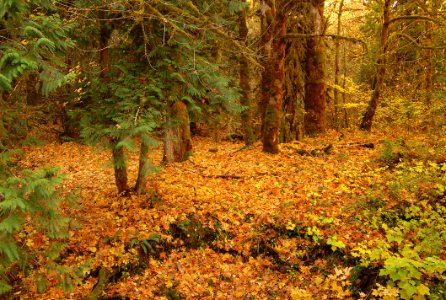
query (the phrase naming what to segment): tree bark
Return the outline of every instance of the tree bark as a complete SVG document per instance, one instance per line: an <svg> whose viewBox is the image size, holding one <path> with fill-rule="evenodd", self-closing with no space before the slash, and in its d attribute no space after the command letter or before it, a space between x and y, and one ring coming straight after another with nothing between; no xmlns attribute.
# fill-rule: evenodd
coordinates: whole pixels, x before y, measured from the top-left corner
<svg viewBox="0 0 446 300"><path fill-rule="evenodd" d="M432 23L430 22L426 22L427 38L427 46L430 47L427 51L426 68L425 82L426 96L426 102L430 104L432 96L433 80L433 48L432 50L433 42L433 30Z"/></svg>
<svg viewBox="0 0 446 300"><path fill-rule="evenodd" d="M3 119L4 111L4 105L5 107L3 100L3 93L0 89L0 153L5 148L7 140L7 132L4 126L4 117Z"/></svg>
<svg viewBox="0 0 446 300"><path fill-rule="evenodd" d="M38 76L37 77L38 73L32 72L28 74L28 77L26 83L26 102L27 104L32 106L36 106L42 103L42 97L39 93L36 87L39 81Z"/></svg>
<svg viewBox="0 0 446 300"><path fill-rule="evenodd" d="M168 124L167 124L165 132L163 161L170 163L175 162L180 162L188 159L192 150L192 143L190 129L190 122L187 107L183 102L177 101L172 105Z"/></svg>
<svg viewBox="0 0 446 300"><path fill-rule="evenodd" d="M287 1L270 1L263 1L262 14L263 41L264 49L264 70L262 78L262 133L263 151L269 153L279 153L279 134L281 119L281 113L284 94L285 64L285 40L287 15L283 8Z"/></svg>
<svg viewBox="0 0 446 300"><path fill-rule="evenodd" d="M347 56L346 47L344 43L343 48L343 65L344 73L343 71L342 89L345 90L346 86L347 71L346 64L347 60ZM346 94L344 91L342 94L342 99L344 116L344 120L343 124L344 128L348 128L349 126L349 122L347 109L345 105L346 105Z"/></svg>
<svg viewBox="0 0 446 300"><path fill-rule="evenodd" d="M287 40L285 74L285 92L282 109L282 118L280 136L280 142L290 142L295 140L299 140L303 138L303 129L305 110L304 112L305 76L305 72L303 69L303 59L305 52L305 46L303 40L294 40ZM297 24L288 24L288 28L295 28Z"/></svg>
<svg viewBox="0 0 446 300"><path fill-rule="evenodd" d="M314 36L307 39L306 68L307 80L305 88L305 130L307 134L312 135L325 131L326 125L326 85L324 67L325 69L325 44L322 36ZM312 28L312 32L318 35L322 35L324 28L323 22L324 4L324 0L311 0L310 16L313 20Z"/></svg>
<svg viewBox="0 0 446 300"><path fill-rule="evenodd" d="M377 108L384 82L385 71L386 55L388 44L390 16L393 0L385 0L383 5L382 22L381 36L380 43L377 60L377 70L375 74L373 89L372 95L367 109L363 117L360 126L360 130L371 131L372 124L375 113Z"/></svg>
<svg viewBox="0 0 446 300"><path fill-rule="evenodd" d="M246 110L242 112L241 117L243 137L246 145L251 145L255 140L255 135L252 123L252 111L251 90L249 80L249 63L246 55L242 53L240 57L239 68L240 66L239 75L239 80L241 91L241 104L246 107ZM246 8L240 12L239 21L239 38L242 44L247 46L248 30L247 22L246 18L247 10ZM246 3L246 0L242 0L242 2Z"/></svg>
<svg viewBox="0 0 446 300"><path fill-rule="evenodd" d="M339 38L335 38L335 59L334 72L335 70L334 79L334 121L335 127L339 129L340 125L339 114L339 102L340 71L340 42ZM341 0L338 11L337 24L337 31L336 33L339 37L341 34L341 26L343 10L344 0Z"/></svg>
<svg viewBox="0 0 446 300"><path fill-rule="evenodd" d="M116 184L119 194L123 195L128 192L128 187L127 183L128 181L127 172L127 168L126 164L125 159L124 149L119 140L113 140L112 143L113 163L115 179Z"/></svg>
<svg viewBox="0 0 446 300"><path fill-rule="evenodd" d="M138 175L135 187L135 190L138 195L146 194L147 190L146 188L147 182L147 177L149 170L149 165L148 156L147 158L149 151L149 138L147 134L143 134L141 137L141 142L139 158L139 162Z"/></svg>
<svg viewBox="0 0 446 300"><path fill-rule="evenodd" d="M111 36L111 31L108 27L105 21L100 21L100 28L99 51L99 64L101 69L100 70L100 77L102 78L106 78L108 77L109 69L109 58L108 43ZM101 20L105 20L105 13L106 12L102 11L99 13L99 17Z"/></svg>

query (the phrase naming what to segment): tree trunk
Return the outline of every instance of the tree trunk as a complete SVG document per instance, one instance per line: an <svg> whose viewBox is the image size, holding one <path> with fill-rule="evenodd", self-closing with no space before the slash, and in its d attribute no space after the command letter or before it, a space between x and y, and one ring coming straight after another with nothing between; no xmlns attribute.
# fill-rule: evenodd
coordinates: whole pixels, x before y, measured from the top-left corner
<svg viewBox="0 0 446 300"><path fill-rule="evenodd" d="M241 91L241 104L246 107L246 110L242 112L241 116L243 136L245 144L248 145L252 144L255 140L255 134L253 129L252 120L252 111L251 90L249 80L249 65L248 60L244 54L242 53L240 57L239 68L240 66L239 75L239 80ZM246 18L247 10L246 8L240 12L239 21L239 38L242 44L247 45L248 31L247 23ZM242 2L246 3L246 0L242 0Z"/></svg>
<svg viewBox="0 0 446 300"><path fill-rule="evenodd" d="M390 14L393 0L385 0L383 6L382 22L381 37L377 60L377 70L375 74L373 89L372 95L367 109L363 117L360 126L360 130L371 131L372 124L373 120L378 104L380 97L381 91L383 87L385 72L386 54L388 45L389 29Z"/></svg>
<svg viewBox="0 0 446 300"><path fill-rule="evenodd" d="M192 149L192 143L190 131L190 122L187 107L183 102L177 101L172 105L168 124L167 124L165 132L163 161L170 163L175 162L180 162L186 160L190 156Z"/></svg>
<svg viewBox="0 0 446 300"><path fill-rule="evenodd" d="M340 72L340 43L339 38L335 38L335 59L334 72L335 70L334 79L334 121L335 127L339 129L340 125L339 110L339 102ZM337 33L336 31L337 36L341 36L341 26L344 0L341 0L338 11L337 24Z"/></svg>
<svg viewBox="0 0 446 300"><path fill-rule="evenodd" d="M105 21L100 21L100 25L99 54L100 76L102 78L106 78L108 77L109 69L109 58L108 43L111 36L111 31L108 27ZM104 11L101 11L99 17L101 20L105 20L105 15Z"/></svg>
<svg viewBox="0 0 446 300"><path fill-rule="evenodd" d="M346 88L347 68L346 69L347 56L346 47L344 42L343 47L343 68L344 70L342 84L342 89L345 90ZM346 94L344 91L342 94L342 99L344 116L344 120L343 124L344 128L348 128L349 126L349 122L347 109L345 105L346 105Z"/></svg>
<svg viewBox="0 0 446 300"><path fill-rule="evenodd" d="M119 140L113 140L112 143L113 160L114 172L117 189L119 194L123 195L128 192L128 188L127 184L128 180L127 173L127 168L125 160L124 149Z"/></svg>
<svg viewBox="0 0 446 300"><path fill-rule="evenodd" d="M322 36L318 36L307 39L306 68L307 80L305 88L305 130L307 134L312 135L325 131L326 123L326 85L324 69L325 67L325 44ZM319 35L322 35L324 30L323 20L324 6L324 1L316 0L311 0L310 17L313 21L312 28L312 33Z"/></svg>
<svg viewBox="0 0 446 300"><path fill-rule="evenodd" d="M432 50L433 42L432 38L433 32L433 27L431 23L432 22L426 22L427 38L427 45L430 49L427 49L427 57L426 61L427 63L426 67L425 84L426 94L426 98L427 104L431 102L432 95L433 81L433 48Z"/></svg>
<svg viewBox="0 0 446 300"><path fill-rule="evenodd" d="M282 109L282 119L280 135L280 142L288 142L303 139L303 131L304 117L305 113L304 108L305 80L305 72L303 68L303 59L305 55L305 49L304 40L291 39L293 40L287 40L286 53L285 78L285 92ZM299 25L290 18L287 26L291 30Z"/></svg>
<svg viewBox="0 0 446 300"><path fill-rule="evenodd" d="M26 102L27 104L32 106L36 106L42 103L42 97L39 92L36 88L39 80L37 74L38 73L32 72L28 74L28 77L26 81Z"/></svg>
<svg viewBox="0 0 446 300"><path fill-rule="evenodd" d="M263 43L265 50L264 70L262 78L262 133L263 151L269 153L279 153L279 134L281 119L281 113L284 94L285 64L285 42L287 13L279 9L284 7L287 1L270 1L263 1L262 13Z"/></svg>
<svg viewBox="0 0 446 300"><path fill-rule="evenodd" d="M138 175L135 187L135 190L138 195L146 194L147 176L150 168L148 159L149 147L149 138L147 134L142 134L141 139L141 145L139 157L139 162Z"/></svg>
<svg viewBox="0 0 446 300"><path fill-rule="evenodd" d="M113 138L112 140L111 138L113 163L115 180L119 195L124 195L128 193L128 185L127 168L125 160L124 149L120 142L122 140ZM105 21L101 21L100 23L99 56L100 74L100 78L104 81L104 85L109 79L109 67L108 44L111 35L111 31L108 27ZM100 11L100 19L105 20L105 15L104 11Z"/></svg>
<svg viewBox="0 0 446 300"><path fill-rule="evenodd" d="M0 89L0 153L3 149L4 150L6 142L7 142L7 132L4 126L3 116L4 114L4 105L5 107L3 100L3 93Z"/></svg>

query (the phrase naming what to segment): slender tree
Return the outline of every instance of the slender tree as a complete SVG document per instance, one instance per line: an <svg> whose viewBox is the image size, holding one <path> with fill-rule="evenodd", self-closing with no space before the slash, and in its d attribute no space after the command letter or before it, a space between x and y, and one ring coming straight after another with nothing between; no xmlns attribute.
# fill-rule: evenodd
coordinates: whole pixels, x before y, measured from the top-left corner
<svg viewBox="0 0 446 300"><path fill-rule="evenodd" d="M340 39L335 37L335 48L334 71L334 122L337 129L340 125L339 115L340 115L339 109L340 105L339 95L340 79ZM337 19L337 23L336 32L337 36L340 36L341 34L342 17L344 5L344 0L341 0L339 4Z"/></svg>
<svg viewBox="0 0 446 300"><path fill-rule="evenodd" d="M386 69L386 56L388 45L389 31L391 11L392 5L395 0L384 0L382 7L381 24L381 30L379 47L376 64L376 71L374 76L372 90L373 90L369 104L367 109L362 119L360 126L360 130L370 131L372 126L373 119L376 111L382 90L383 86Z"/></svg>
<svg viewBox="0 0 446 300"><path fill-rule="evenodd" d="M241 100L240 102L245 108L241 115L243 136L245 144L248 145L252 144L255 140L255 135L253 126L252 121L252 105L251 92L249 72L249 61L247 58L245 53L241 53L239 60L239 81L241 92ZM246 46L248 46L248 34L247 17L248 7L246 6L239 14L239 38L240 42ZM242 0L242 3L246 4L246 0Z"/></svg>

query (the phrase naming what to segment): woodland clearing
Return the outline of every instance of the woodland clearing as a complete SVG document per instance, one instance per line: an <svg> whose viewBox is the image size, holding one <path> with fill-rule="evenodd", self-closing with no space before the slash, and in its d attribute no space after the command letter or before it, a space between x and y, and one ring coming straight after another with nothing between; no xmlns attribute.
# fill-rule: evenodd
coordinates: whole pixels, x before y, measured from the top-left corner
<svg viewBox="0 0 446 300"><path fill-rule="evenodd" d="M319 137L281 145L281 154L275 155L262 153L260 142L242 151L243 144L229 141L216 143L206 138L194 137L194 154L185 162L168 164L149 178L149 195L120 197L116 193L109 151L101 151L76 143L49 143L45 145L22 147L27 155L21 163L25 168L60 166L60 172L67 174L61 188L77 192L76 206L64 207L71 220L68 243L61 256L61 261L67 268L89 262L80 270L86 278L74 283L74 290L64 292L58 285L57 278L46 278L47 290L39 295L35 282L29 278L18 278L27 281L24 289L16 290L13 296L25 299L81 299L95 292L100 299L191 299L305 299L364 298L380 294L378 282L384 284L379 272L379 259L361 267L358 246L365 242L375 246L386 239L385 227L375 222L386 223L384 218L377 218L383 209L394 213L423 198L401 188L401 192L412 198L396 197L389 186L389 176L399 161L428 168L429 163L437 163L442 170L446 160L445 139L434 139L430 136L391 132L367 133L355 131L346 133L343 139L336 131ZM26 232L21 241L32 247L45 247L47 240L40 234ZM129 152L129 180L136 180L138 154ZM334 145L329 153L317 153L313 156L297 154L297 149L319 149L329 144ZM405 151L396 149L386 154L386 141L404 141ZM439 273L428 278L443 297L445 285L436 281L445 277ZM425 153L416 158L408 145L424 145ZM152 151L151 160L159 164L162 157L162 149ZM435 190L434 182L420 182L420 189ZM435 201L444 207L444 190L436 194ZM443 240L439 255L444 264L446 257ZM381 286L381 293L393 293ZM392 247L398 249L400 244L395 242ZM97 284L99 276L105 284ZM385 161L393 156L397 161ZM360 146L374 144L374 148ZM413 229L410 236L417 235Z"/></svg>

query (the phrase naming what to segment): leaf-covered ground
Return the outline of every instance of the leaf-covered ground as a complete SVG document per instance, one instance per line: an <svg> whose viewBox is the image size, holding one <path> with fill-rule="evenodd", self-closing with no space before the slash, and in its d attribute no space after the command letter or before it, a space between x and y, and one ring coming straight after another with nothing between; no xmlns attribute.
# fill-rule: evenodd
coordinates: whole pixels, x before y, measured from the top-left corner
<svg viewBox="0 0 446 300"><path fill-rule="evenodd" d="M269 299L359 298L361 291L373 286L378 278L377 271L362 273L353 267L358 264L350 253L360 242L376 239L384 239L382 231L367 227L359 216L375 186L384 184L383 172L375 162L382 148L380 140L401 137L388 134L367 134L352 131L344 136L334 133L321 137L281 145L281 153L277 155L262 154L260 142L245 150L242 143L228 142L213 143L210 139L194 138L194 153L188 161L164 166L160 172L150 176L148 195L119 197L116 192L109 151L99 151L85 145L70 143L26 147L27 158L21 163L26 167L61 166L61 172L68 175L62 187L72 191L79 189L77 202L79 206L66 206L66 212L72 219L69 241L60 261L67 266L74 266L89 262L81 271L86 277L66 294L56 284L56 278L47 277L47 291L39 295L34 281L25 278L26 288L18 290L16 295L25 299L80 299L90 294L97 282L101 270L106 270L108 275L100 297L117 296L138 299ZM132 184L136 179L138 153L129 153L129 179ZM28 233L26 244L37 246L45 244L41 236ZM152 152L153 163L160 164L161 149ZM384 195L384 205L390 208L398 204ZM322 151L329 144L334 145L328 154Z"/></svg>

